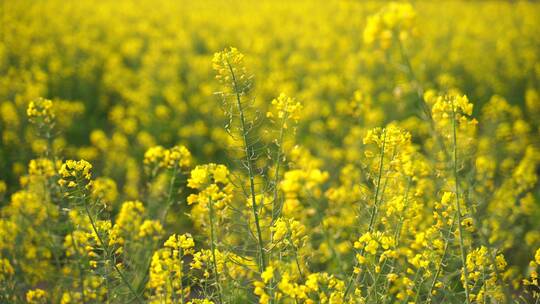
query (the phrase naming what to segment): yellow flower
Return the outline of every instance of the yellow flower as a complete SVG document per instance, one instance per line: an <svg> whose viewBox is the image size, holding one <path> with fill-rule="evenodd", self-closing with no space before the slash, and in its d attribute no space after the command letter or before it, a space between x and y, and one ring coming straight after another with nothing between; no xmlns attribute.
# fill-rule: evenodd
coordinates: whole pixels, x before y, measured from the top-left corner
<svg viewBox="0 0 540 304"><path fill-rule="evenodd" d="M274 109L273 110L277 113L277 117L281 120L283 124L283 128L288 128L287 120L291 119L298 123L299 117L300 119L300 114L303 108L301 103L289 97L282 92L277 98L273 99L271 103ZM267 117L271 118L275 115L271 112L268 112Z"/></svg>
<svg viewBox="0 0 540 304"><path fill-rule="evenodd" d="M191 164L191 154L188 149L184 146L175 146L170 149L165 150L163 156L163 166L166 166L168 168L176 168L174 167L183 168L188 168Z"/></svg>
<svg viewBox="0 0 540 304"><path fill-rule="evenodd" d="M50 160L45 158L38 158L40 159L35 159L31 160L28 167L28 171L29 175L47 177L51 177L55 175L56 174L55 169L54 163Z"/></svg>
<svg viewBox="0 0 540 304"><path fill-rule="evenodd" d="M47 303L47 299L48 295L47 294L44 290L37 288L38 289L29 290L26 294L26 302L32 304Z"/></svg>
<svg viewBox="0 0 540 304"><path fill-rule="evenodd" d="M171 248L177 250L182 249L184 253L185 254L189 254L193 252L193 249L195 245L194 241L190 234L184 234L180 235L172 234L164 244L165 247Z"/></svg>
<svg viewBox="0 0 540 304"><path fill-rule="evenodd" d="M84 160L74 161L76 160L68 160L61 165L59 172L61 179L57 182L62 186L66 186L66 184L68 188L73 188L79 186L89 189L91 185L91 173L92 165Z"/></svg>
<svg viewBox="0 0 540 304"><path fill-rule="evenodd" d="M403 3L391 2L385 6L377 13L369 17L363 33L364 41L368 46L377 42L384 49L389 48L395 39L405 40L409 36L414 33L414 21L416 14L410 3Z"/></svg>
<svg viewBox="0 0 540 304"><path fill-rule="evenodd" d="M370 239L365 248L368 253L374 254L376 253L379 246L379 244L376 240Z"/></svg>
<svg viewBox="0 0 540 304"><path fill-rule="evenodd" d="M264 283L267 283L273 278L274 274L274 267L271 266L267 266L265 270L266 271L263 271L261 275L261 279L262 279Z"/></svg>
<svg viewBox="0 0 540 304"><path fill-rule="evenodd" d="M155 146L150 148L145 152L144 159L144 164L152 168L167 168L171 169L176 168L188 168L191 164L191 154L188 149L184 146L178 146L178 145L166 150L163 146Z"/></svg>
<svg viewBox="0 0 540 304"><path fill-rule="evenodd" d="M165 148L161 146L155 146L150 148L145 152L144 157L144 163L145 165L149 165L158 166L162 164L164 156L165 150Z"/></svg>
<svg viewBox="0 0 540 304"><path fill-rule="evenodd" d="M244 55L239 52L237 48L231 47L214 54L212 62L212 66L216 73L216 77L220 82L224 84L226 89L232 91L237 91L240 93L245 93L250 89L251 83L251 78L247 73L244 63Z"/></svg>
<svg viewBox="0 0 540 304"><path fill-rule="evenodd" d="M305 234L305 226L298 221L293 219L288 219L281 217L276 220L274 224L270 229L273 234L272 242L278 247L283 248L287 246L293 246L298 249L298 248L302 248L307 238Z"/></svg>
<svg viewBox="0 0 540 304"><path fill-rule="evenodd" d="M116 183L113 179L104 177L100 177L95 179L92 185L92 190L91 195L94 199L98 199L103 205L107 207L111 207L111 204L115 202L118 196L118 191Z"/></svg>
<svg viewBox="0 0 540 304"><path fill-rule="evenodd" d="M162 226L160 222L155 220L145 220L141 225L139 229L138 236L138 238L145 238L149 237L156 241L160 238L164 231Z"/></svg>
<svg viewBox="0 0 540 304"><path fill-rule="evenodd" d="M26 112L30 122L42 125L49 125L54 122L55 114L53 108L53 102L50 100L42 98L37 98L29 103Z"/></svg>

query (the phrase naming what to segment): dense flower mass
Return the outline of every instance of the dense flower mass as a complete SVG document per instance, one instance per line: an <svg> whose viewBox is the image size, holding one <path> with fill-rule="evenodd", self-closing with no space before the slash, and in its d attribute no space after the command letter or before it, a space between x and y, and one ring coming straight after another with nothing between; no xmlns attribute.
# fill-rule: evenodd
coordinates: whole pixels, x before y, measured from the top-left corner
<svg viewBox="0 0 540 304"><path fill-rule="evenodd" d="M364 41L367 45L377 43L383 48L389 48L394 40L406 40L414 31L416 13L411 4L407 3L401 3L393 2L386 6L377 13L369 17L363 33Z"/></svg>
<svg viewBox="0 0 540 304"><path fill-rule="evenodd" d="M107 303L224 304L245 303L278 304L457 303L540 303L540 35L540 4L532 1L419 1L403 2L316 0L281 1L211 0L29 1L3 1L2 6L0 53L0 292L0 303L80 304Z"/></svg>

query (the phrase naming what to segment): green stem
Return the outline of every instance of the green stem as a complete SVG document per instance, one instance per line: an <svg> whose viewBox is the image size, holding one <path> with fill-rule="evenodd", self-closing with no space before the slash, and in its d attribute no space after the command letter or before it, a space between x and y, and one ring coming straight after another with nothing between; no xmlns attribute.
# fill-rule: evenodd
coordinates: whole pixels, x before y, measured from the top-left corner
<svg viewBox="0 0 540 304"><path fill-rule="evenodd" d="M209 206L209 210L210 226L211 244L211 247L213 263L216 287L218 291L219 303L223 303L221 287L219 279L219 274L217 266L217 261L215 252L216 252L215 240L214 223L214 212L213 203L210 197L208 202Z"/></svg>
<svg viewBox="0 0 540 304"><path fill-rule="evenodd" d="M160 221L163 225L169 210L172 205L173 201L173 197L174 183L176 182L177 170L178 166L175 166L172 172L172 176L169 185L167 200L165 205L166 207L164 211L161 215L160 217Z"/></svg>
<svg viewBox="0 0 540 304"><path fill-rule="evenodd" d="M173 280L169 279L168 282L169 280L169 286L171 289L172 299L172 303L177 303L176 293L174 287Z"/></svg>
<svg viewBox="0 0 540 304"><path fill-rule="evenodd" d="M106 279L105 277L106 282L107 294L107 303L110 303L111 299L111 290L110 292L111 286L110 288L111 284L110 277L111 279L110 272L110 267L109 263L107 263L105 268L106 270Z"/></svg>
<svg viewBox="0 0 540 304"><path fill-rule="evenodd" d="M470 296L468 276L468 271L466 263L466 257L467 255L463 235L463 229L461 223L462 219L460 203L459 182L459 178L457 166L457 159L458 155L457 150L457 141L456 118L456 112L455 105L456 104L452 103L453 137L453 170L455 186L456 202L456 207L458 226L461 257L464 276L464 283L466 299L466 303L470 304Z"/></svg>
<svg viewBox="0 0 540 304"><path fill-rule="evenodd" d="M483 266L482 269L483 285L484 293L483 300L483 304L486 304L487 291L486 280L486 275L485 266Z"/></svg>
<svg viewBox="0 0 540 304"><path fill-rule="evenodd" d="M169 183L169 187L168 191L167 198L165 205L166 207L163 213L159 216L159 220L162 225L165 226L165 221L171 206L173 202L173 195L174 185L176 181L178 167L175 165L171 179ZM146 281L146 279L148 274L148 270L151 264L152 254L147 257L143 257L146 261L145 266L145 273L143 277L137 286L137 290L141 290ZM153 251L158 242L153 242L152 252Z"/></svg>
<svg viewBox="0 0 540 304"><path fill-rule="evenodd" d="M80 255L79 251L78 246L76 243L73 231L70 231L71 238L72 240L72 244L75 250L80 261L79 260L78 266L79 274L80 286L81 300L83 304L86 302L84 292L85 288L84 287L84 271L82 267L81 255Z"/></svg>
<svg viewBox="0 0 540 304"><path fill-rule="evenodd" d="M425 278L422 278L417 286L416 291L416 293L414 301L415 304L418 303L418 300L420 296L420 289L422 286L425 280L423 279Z"/></svg>
<svg viewBox="0 0 540 304"><path fill-rule="evenodd" d="M180 292L181 304L184 304L185 299L184 295L183 280L183 263L182 259L183 251L181 247L179 250L179 254L178 259L179 257L179 262L180 272L181 274L179 282L180 286Z"/></svg>
<svg viewBox="0 0 540 304"><path fill-rule="evenodd" d="M284 125L286 118L286 114L282 119L278 144L278 148L276 154L276 166L274 174L274 180L273 182L274 186L272 208L272 225L279 216L279 213L276 214L276 209L278 210L280 209L275 207L277 207L278 193L279 172L281 163L282 149L283 142L284 136ZM273 233L271 233L271 238L272 240Z"/></svg>
<svg viewBox="0 0 540 304"><path fill-rule="evenodd" d="M276 161L276 165L274 175L273 185L274 187L273 192L273 196L271 216L271 228L278 217L279 217L281 208L280 204L278 201L278 193L279 175L281 162L282 152L282 148L284 137L284 126L286 119L287 115L284 115L281 121L279 139L277 144L278 146L275 159ZM273 304L275 300L274 299L274 294L275 292L273 288L269 288L270 296L270 302ZM274 234L271 229L270 234L270 242L272 245ZM272 261L272 251L269 251L269 260ZM274 285L273 284L274 277L270 281L270 285Z"/></svg>
<svg viewBox="0 0 540 304"><path fill-rule="evenodd" d="M478 231L478 235L482 244L488 249L488 255L496 276L496 280L503 290L504 295L506 303L511 303L511 298L510 293L506 284L504 284L503 278L497 265L496 256L496 252L495 255L491 253L489 241L482 231L476 227L478 227L477 222L476 212L471 212L473 219L473 223L475 231Z"/></svg>
<svg viewBox="0 0 540 304"><path fill-rule="evenodd" d="M374 205L371 213L370 220L368 228L368 232L372 232L377 212L378 212L378 199L380 188L380 184L382 179L383 167L384 158L386 143L386 131L387 130L383 129L383 141L379 163L378 174L375 194L374 197Z"/></svg>
<svg viewBox="0 0 540 304"><path fill-rule="evenodd" d="M409 193L412 181L410 176L407 181L407 185L405 193L404 202L405 206L401 214L394 236L395 248L399 248L400 238L401 232L404 220L408 207ZM376 288L379 279L385 267L388 260L386 258L382 265L381 270L377 275L375 279L375 292ZM382 294L386 294L386 290L388 289L388 280L383 286ZM395 259L391 259L390 272L394 269Z"/></svg>
<svg viewBox="0 0 540 304"><path fill-rule="evenodd" d="M368 228L368 232L372 232L373 227L378 206L378 199L383 170L384 157L386 144L386 131L387 130L383 129L383 143L381 149L381 153L379 163L378 174L374 196L374 203L371 214ZM359 276L362 272L361 270L358 274L352 273L344 293L344 299L346 299L349 293L353 283L356 279L354 278ZM364 254L364 248L361 248L360 256ZM356 267L358 267L358 261L356 261Z"/></svg>
<svg viewBox="0 0 540 304"><path fill-rule="evenodd" d="M445 261L448 250L449 244L450 235L453 233L455 223L457 215L458 214L454 213L451 226L445 238L445 244L442 255L441 260L439 264L429 291L428 296L427 303L431 303L432 297L432 293L438 280L438 278L443 269L444 265L444 261Z"/></svg>
<svg viewBox="0 0 540 304"><path fill-rule="evenodd" d="M436 132L435 123L431 114L429 107L426 103L423 96L424 92L423 88L418 79L415 73L411 63L404 46L399 37L397 40L401 57L407 68L407 71L411 81L413 82L416 88L416 94L420 105L429 123L431 131L437 143L445 155L447 160L449 157L448 153L444 146L444 142L440 135Z"/></svg>
<svg viewBox="0 0 540 304"><path fill-rule="evenodd" d="M420 276L421 272L421 268L416 271L415 276L413 281L413 285L417 286L416 285L417 281ZM410 297L408 294L404 302L405 303L409 303L409 301L408 301Z"/></svg>
<svg viewBox="0 0 540 304"><path fill-rule="evenodd" d="M88 204L85 198L83 198L83 201L86 213L90 221L93 230L97 237L100 244L105 252L105 253L112 263L113 267L120 277L123 282L128 288L135 298L138 303L142 304L143 302L139 295L133 288L127 279L124 274L118 267L110 257L112 256L110 250L108 246L103 240L96 227L94 219L92 216L88 207Z"/></svg>
<svg viewBox="0 0 540 304"><path fill-rule="evenodd" d="M404 199L404 209L400 218L394 237L396 249L399 246L401 235L404 219L405 221L406 212L408 211L409 203L409 194L412 181L412 177L409 177L407 182L407 186Z"/></svg>
<svg viewBox="0 0 540 304"><path fill-rule="evenodd" d="M434 122L433 121L431 114L427 105L424 100L423 95L423 89L421 85L420 85L409 58L402 43L399 37L397 40L400 53L402 60L405 64L409 75L411 79L414 83L416 93L419 100L424 113L430 122Z"/></svg>
<svg viewBox="0 0 540 304"><path fill-rule="evenodd" d="M260 255L259 270L262 274L266 267L266 259L265 255L261 229L259 219L259 215L256 200L255 188L254 173L254 168L250 153L252 149L248 142L247 134L248 134L243 108L235 74L232 67L229 62L227 62L233 81L234 88L238 110L239 112L242 131L242 136L246 161L247 169L249 177L251 197L252 209L257 232L259 255Z"/></svg>

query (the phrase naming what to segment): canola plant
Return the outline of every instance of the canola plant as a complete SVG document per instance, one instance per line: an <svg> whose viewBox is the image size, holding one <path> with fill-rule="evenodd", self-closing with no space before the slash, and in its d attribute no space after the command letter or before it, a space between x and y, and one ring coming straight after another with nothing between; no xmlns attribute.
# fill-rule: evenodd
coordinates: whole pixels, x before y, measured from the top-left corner
<svg viewBox="0 0 540 304"><path fill-rule="evenodd" d="M459 1L413 2L199 0L37 1L25 0L0 2L0 303L168 303L191 304L258 303L262 304L461 303L540 303L540 181L540 3L523 1L473 2Z"/></svg>

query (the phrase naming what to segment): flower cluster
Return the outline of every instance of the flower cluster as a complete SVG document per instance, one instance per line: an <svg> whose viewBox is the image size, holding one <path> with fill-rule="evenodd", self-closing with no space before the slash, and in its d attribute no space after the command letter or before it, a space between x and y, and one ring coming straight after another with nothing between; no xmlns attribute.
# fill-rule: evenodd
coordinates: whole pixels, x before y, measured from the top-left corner
<svg viewBox="0 0 540 304"><path fill-rule="evenodd" d="M50 100L42 98L37 98L29 103L27 108L26 113L30 121L31 122L39 126L42 125L51 125L54 121L55 117L55 113L53 107L53 102Z"/></svg>
<svg viewBox="0 0 540 304"><path fill-rule="evenodd" d="M297 250L304 247L307 239L306 232L306 228L299 222L293 219L278 218L270 229L273 234L273 245L282 248L289 246L293 246Z"/></svg>
<svg viewBox="0 0 540 304"><path fill-rule="evenodd" d="M30 161L28 168L28 171L29 175L37 176L50 177L54 176L56 173L56 169L55 171L54 163L50 160L45 158L41 158L39 159L35 159Z"/></svg>
<svg viewBox="0 0 540 304"><path fill-rule="evenodd" d="M424 100L431 108L431 115L437 132L442 140L438 145L446 145L449 152L450 148L457 144L456 148L459 154L458 157L461 161L471 156L471 150L474 146L473 143L476 139L478 121L472 117L473 111L473 105L466 96L454 91L440 96L433 91L427 91L424 95Z"/></svg>
<svg viewBox="0 0 540 304"><path fill-rule="evenodd" d="M395 245L395 242L393 238L382 233L378 231L373 233L367 232L361 236L358 240L354 242L354 248L359 250L363 253L369 254L372 256L376 255L379 251L380 248L383 251L378 261L382 262L389 257L395 257L396 253L393 249ZM360 264L365 264L367 258L362 254L360 253L355 256Z"/></svg>
<svg viewBox="0 0 540 304"><path fill-rule="evenodd" d="M267 117L272 119L275 115L280 120L284 122L283 125L284 128L287 128L286 120L291 119L298 122L303 107L301 103L290 97L282 93L277 98L273 99L271 103L276 114L273 112L267 112Z"/></svg>
<svg viewBox="0 0 540 304"><path fill-rule="evenodd" d="M232 201L234 188L230 180L229 171L226 166L217 164L208 164L195 167L191 172L187 185L190 188L199 191L195 194L190 194L187 199L187 204L192 206L191 213L194 221L197 226L202 226L208 223L208 216L212 209L218 212L218 218L222 218L225 212L227 212L227 207Z"/></svg>
<svg viewBox="0 0 540 304"><path fill-rule="evenodd" d="M68 190L73 190L76 188L86 189L90 189L92 182L92 174L91 176L92 165L88 162L84 160L68 160L62 164L59 170L60 180L59 178L58 184Z"/></svg>
<svg viewBox="0 0 540 304"><path fill-rule="evenodd" d="M219 52L215 53L212 62L212 66L216 73L216 79L226 85L225 87L241 93L246 93L249 91L251 84L251 78L246 69L244 62L244 55L239 52L237 48L231 47Z"/></svg>
<svg viewBox="0 0 540 304"><path fill-rule="evenodd" d="M470 288L472 289L471 298L478 303L483 302L487 299L493 299L499 302L504 300L504 296L502 286L497 282L505 272L507 265L507 263L503 255L498 255L494 257L493 253L489 252L486 247L482 246L469 253L467 257L466 265L468 272ZM462 271L462 281L464 274Z"/></svg>
<svg viewBox="0 0 540 304"><path fill-rule="evenodd" d="M161 146L155 146L150 148L145 152L144 157L144 164L150 167L155 168L165 168L170 169L179 168L177 169L188 168L191 164L191 154L188 149L184 146L174 146L170 149L166 149Z"/></svg>
<svg viewBox="0 0 540 304"><path fill-rule="evenodd" d="M35 289L33 290L29 290L26 294L26 299L27 303L34 304L47 303L47 292L41 289Z"/></svg>
<svg viewBox="0 0 540 304"><path fill-rule="evenodd" d="M229 171L226 166L218 164L209 164L195 167L191 172L191 175L188 181L188 187L199 190L204 190L213 185L221 185L225 186L230 183L229 176ZM193 196L192 203L195 199L195 196Z"/></svg>
<svg viewBox="0 0 540 304"><path fill-rule="evenodd" d="M192 237L186 234L182 235L178 235L172 234L164 244L164 248L160 249L153 254L150 269L149 280L147 284L147 288L150 292L150 303L161 303L164 301L173 301L173 299L187 299L190 292L190 286L183 285L186 275L184 267L184 259L188 256L193 255L195 245Z"/></svg>

